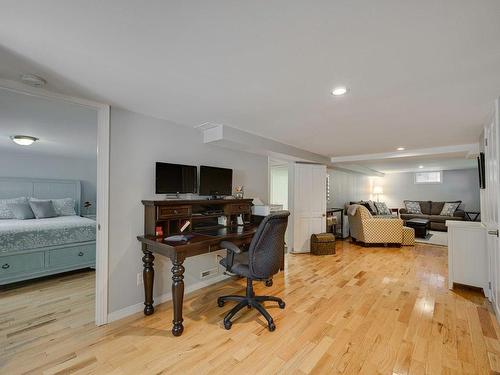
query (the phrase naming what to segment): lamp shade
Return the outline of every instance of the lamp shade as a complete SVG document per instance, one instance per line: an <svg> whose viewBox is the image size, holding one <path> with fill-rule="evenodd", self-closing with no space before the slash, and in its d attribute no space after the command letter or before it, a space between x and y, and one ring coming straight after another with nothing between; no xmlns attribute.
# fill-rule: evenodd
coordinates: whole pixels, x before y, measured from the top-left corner
<svg viewBox="0 0 500 375"><path fill-rule="evenodd" d="M383 194L383 188L380 186L375 186L373 189L373 194Z"/></svg>

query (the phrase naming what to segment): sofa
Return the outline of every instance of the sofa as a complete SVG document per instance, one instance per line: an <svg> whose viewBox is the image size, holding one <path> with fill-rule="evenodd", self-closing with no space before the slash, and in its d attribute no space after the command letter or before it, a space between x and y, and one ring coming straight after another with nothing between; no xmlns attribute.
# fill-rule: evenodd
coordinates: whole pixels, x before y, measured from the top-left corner
<svg viewBox="0 0 500 375"><path fill-rule="evenodd" d="M446 221L449 220L465 221L465 212L459 208L454 212L453 216L444 216L440 215L442 209L445 203L446 202L430 201L413 201L419 203L421 208L422 214L408 214L406 208L402 208L399 210L400 218L405 221L415 218L427 219L430 221L428 229L439 231L447 231ZM459 201L455 201L456 203L461 202Z"/></svg>
<svg viewBox="0 0 500 375"><path fill-rule="evenodd" d="M394 244L406 246L413 246L415 243L415 238L414 229L403 226L403 220L396 217L386 218L374 217L367 208L361 205L351 205L347 210L352 240L360 242L364 245L387 244Z"/></svg>

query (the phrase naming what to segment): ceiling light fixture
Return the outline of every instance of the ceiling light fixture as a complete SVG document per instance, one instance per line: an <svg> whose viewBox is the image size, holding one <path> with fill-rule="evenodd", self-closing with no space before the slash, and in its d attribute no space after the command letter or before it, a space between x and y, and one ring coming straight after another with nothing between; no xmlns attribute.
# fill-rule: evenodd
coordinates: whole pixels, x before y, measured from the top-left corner
<svg viewBox="0 0 500 375"><path fill-rule="evenodd" d="M398 146L397 151L404 151L405 149L405 147L399 147Z"/></svg>
<svg viewBox="0 0 500 375"><path fill-rule="evenodd" d="M421 165L417 168L422 169L425 167L422 165Z"/></svg>
<svg viewBox="0 0 500 375"><path fill-rule="evenodd" d="M345 86L338 86L333 89L331 93L335 96L342 96L346 94L348 90Z"/></svg>
<svg viewBox="0 0 500 375"><path fill-rule="evenodd" d="M31 145L36 141L40 140L39 139L35 137L22 135L16 135L10 137L12 141L19 145L23 146L27 146Z"/></svg>
<svg viewBox="0 0 500 375"><path fill-rule="evenodd" d="M37 75L33 74L22 74L20 77L21 81L26 84L35 87L40 87L44 86L47 82L45 79Z"/></svg>

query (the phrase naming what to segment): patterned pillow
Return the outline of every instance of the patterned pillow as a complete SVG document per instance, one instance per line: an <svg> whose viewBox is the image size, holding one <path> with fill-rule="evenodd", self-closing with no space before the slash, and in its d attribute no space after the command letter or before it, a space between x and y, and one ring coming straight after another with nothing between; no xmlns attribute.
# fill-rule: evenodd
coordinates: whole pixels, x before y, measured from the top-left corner
<svg viewBox="0 0 500 375"><path fill-rule="evenodd" d="M377 209L378 214L381 215L392 215L392 213L390 209L387 206L385 202L374 202L375 205Z"/></svg>
<svg viewBox="0 0 500 375"><path fill-rule="evenodd" d="M444 205L442 210L440 214L442 216L453 216L460 204L460 202L446 202Z"/></svg>
<svg viewBox="0 0 500 375"><path fill-rule="evenodd" d="M76 215L75 208L75 203L74 199L70 198L64 198L62 199L52 199L53 205L55 209L59 216L74 216Z"/></svg>
<svg viewBox="0 0 500 375"><path fill-rule="evenodd" d="M419 202L411 201L407 201L403 202L405 203L406 210L408 214L422 214L421 208Z"/></svg>
<svg viewBox="0 0 500 375"><path fill-rule="evenodd" d="M26 203L28 202L26 197L17 197L19 198L5 199L0 199L0 219L11 219L15 218L13 213L9 207L10 204L21 203Z"/></svg>
<svg viewBox="0 0 500 375"><path fill-rule="evenodd" d="M377 213L377 208L375 204L372 200L368 200L366 203L369 205L371 213Z"/></svg>

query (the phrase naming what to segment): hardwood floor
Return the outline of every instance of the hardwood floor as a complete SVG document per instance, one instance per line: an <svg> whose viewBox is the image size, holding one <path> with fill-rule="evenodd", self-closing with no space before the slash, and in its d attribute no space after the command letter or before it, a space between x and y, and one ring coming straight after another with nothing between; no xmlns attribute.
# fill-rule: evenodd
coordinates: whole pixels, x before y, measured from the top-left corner
<svg viewBox="0 0 500 375"><path fill-rule="evenodd" d="M262 374L425 374L490 374L500 372L500 330L488 302L480 293L465 289L454 292L447 290L446 248L419 244L415 247L393 248L364 248L339 240L335 256L288 255L287 273L276 276L273 287L256 284L256 293L282 296L287 304L285 311L268 304L277 326L276 332L268 332L264 319L252 310L244 310L230 331L223 330L221 322L224 314L232 305L218 308L216 301L218 295L244 293L244 281L227 281L206 288L189 295L185 302L185 330L183 336L175 339L170 332L172 315L170 303L161 304L154 315L145 318L141 313L99 328L93 325L93 273L73 275L66 280L55 279L15 291L2 292L0 308L0 374L38 373L49 374L75 373L90 374L221 374L225 373ZM68 290L73 293L67 301Z"/></svg>

